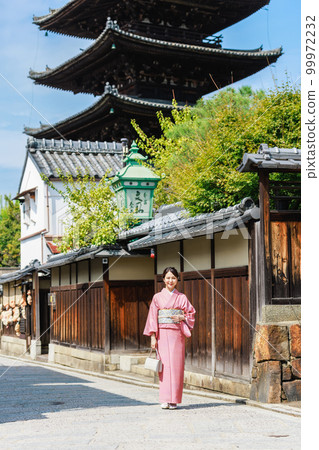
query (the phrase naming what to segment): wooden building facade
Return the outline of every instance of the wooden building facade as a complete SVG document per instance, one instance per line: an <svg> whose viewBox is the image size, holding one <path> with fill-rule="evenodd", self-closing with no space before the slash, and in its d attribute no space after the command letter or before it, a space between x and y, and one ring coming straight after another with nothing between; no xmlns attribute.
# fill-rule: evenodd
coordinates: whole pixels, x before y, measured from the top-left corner
<svg viewBox="0 0 319 450"><path fill-rule="evenodd" d="M47 264L40 266L44 270L51 270L51 282L50 295L54 295L54 306L50 306L51 316L50 344L54 344L56 352L61 347L109 354L143 352L149 349L149 338L142 336L152 296L163 286L161 273L167 265L173 265L180 273L179 289L186 294L196 309L196 323L191 339L187 340L186 353L186 368L191 371L199 371L204 374L234 378L249 384L251 345L251 336L249 324L253 319L249 295L250 250L251 246L247 227L258 219L259 210L250 199L245 199L241 204L218 212L185 219L185 211L175 207L163 208L159 216L122 234L117 248L84 249L64 255L53 255ZM174 230L176 238L167 242L167 237ZM150 247L155 252L155 258L150 258ZM153 233L156 227L156 234L161 227L161 238ZM177 229L182 234L176 235Z"/></svg>

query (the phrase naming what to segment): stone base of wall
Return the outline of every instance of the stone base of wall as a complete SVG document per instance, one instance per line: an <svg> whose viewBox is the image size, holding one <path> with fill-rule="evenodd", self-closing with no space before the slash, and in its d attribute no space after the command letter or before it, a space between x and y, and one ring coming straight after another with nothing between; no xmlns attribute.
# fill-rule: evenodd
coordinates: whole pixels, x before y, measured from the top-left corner
<svg viewBox="0 0 319 450"><path fill-rule="evenodd" d="M252 381L250 399L266 403L275 403L295 401L301 401L301 326L299 322L283 322L281 323L263 323L257 324L254 343L254 361L252 371Z"/></svg>
<svg viewBox="0 0 319 450"><path fill-rule="evenodd" d="M1 339L1 352L4 354L10 355L12 356L23 357L25 353L27 348L25 339L20 339L19 337L9 336L2 336Z"/></svg>
<svg viewBox="0 0 319 450"><path fill-rule="evenodd" d="M99 372L103 373L105 369L105 354L102 352L80 349L73 348L57 344L49 343L49 350L48 361L51 362L79 369L90 371Z"/></svg>
<svg viewBox="0 0 319 450"><path fill-rule="evenodd" d="M187 388L203 388L232 395L236 395L242 397L249 398L251 386L249 382L237 380L233 380L225 378L202 374L203 373L192 372L185 370L184 375L184 383Z"/></svg>

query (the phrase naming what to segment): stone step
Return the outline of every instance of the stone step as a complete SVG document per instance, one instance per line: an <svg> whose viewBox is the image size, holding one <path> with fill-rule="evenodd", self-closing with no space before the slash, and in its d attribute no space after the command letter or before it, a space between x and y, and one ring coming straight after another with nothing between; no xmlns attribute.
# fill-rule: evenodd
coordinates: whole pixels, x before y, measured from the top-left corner
<svg viewBox="0 0 319 450"><path fill-rule="evenodd" d="M131 372L136 374L141 375L154 379L154 372L148 369L146 369L144 368L144 364L137 364L131 366Z"/></svg>
<svg viewBox="0 0 319 450"><path fill-rule="evenodd" d="M107 364L105 364L105 369L103 370L108 371L114 371L119 370L119 364L115 364L109 363Z"/></svg>

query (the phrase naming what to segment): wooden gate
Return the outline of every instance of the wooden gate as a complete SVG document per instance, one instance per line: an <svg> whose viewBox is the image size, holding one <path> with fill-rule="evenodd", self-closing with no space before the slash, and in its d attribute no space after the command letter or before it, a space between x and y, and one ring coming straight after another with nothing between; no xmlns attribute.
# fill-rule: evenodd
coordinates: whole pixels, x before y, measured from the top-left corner
<svg viewBox="0 0 319 450"><path fill-rule="evenodd" d="M133 350L144 349L150 346L150 342L149 338L143 335L143 333L148 313L148 309L154 294L154 281L150 280L134 281L109 281L109 287L110 309L110 350Z"/></svg>
<svg viewBox="0 0 319 450"><path fill-rule="evenodd" d="M250 380L251 335L250 330L249 286L248 285L248 267L246 267L223 269L214 269L213 272L215 289L213 293L214 303L215 364L215 375L228 376Z"/></svg>

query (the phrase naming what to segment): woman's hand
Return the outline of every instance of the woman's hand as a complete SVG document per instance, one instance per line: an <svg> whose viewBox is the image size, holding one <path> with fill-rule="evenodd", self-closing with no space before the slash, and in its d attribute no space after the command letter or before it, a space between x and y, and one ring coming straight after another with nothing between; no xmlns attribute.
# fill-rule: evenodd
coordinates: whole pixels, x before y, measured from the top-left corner
<svg viewBox="0 0 319 450"><path fill-rule="evenodd" d="M172 315L171 318L172 319L173 319L175 323L179 323L185 319L185 318L184 314L180 314L176 315Z"/></svg>
<svg viewBox="0 0 319 450"><path fill-rule="evenodd" d="M152 349L156 349L157 347L157 341L155 336L154 333L151 337L151 347Z"/></svg>

